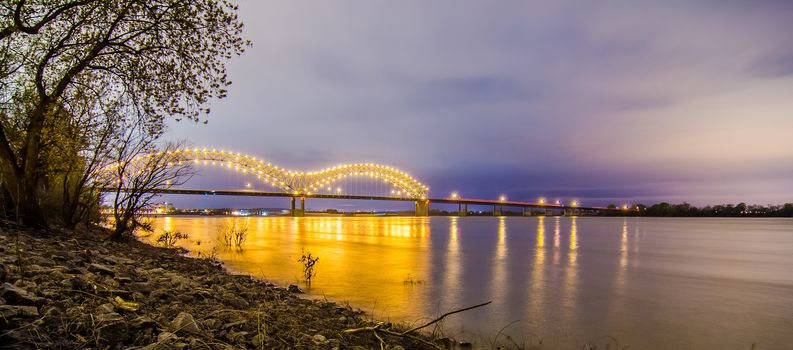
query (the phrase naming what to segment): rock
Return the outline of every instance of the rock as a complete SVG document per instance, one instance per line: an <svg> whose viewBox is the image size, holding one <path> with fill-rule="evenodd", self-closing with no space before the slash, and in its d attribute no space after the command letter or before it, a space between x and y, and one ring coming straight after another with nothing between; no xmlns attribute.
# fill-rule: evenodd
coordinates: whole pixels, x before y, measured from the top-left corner
<svg viewBox="0 0 793 350"><path fill-rule="evenodd" d="M341 345L341 341L338 339L333 338L328 340L328 346L330 346L332 348L339 348Z"/></svg>
<svg viewBox="0 0 793 350"><path fill-rule="evenodd" d="M38 309L34 306L10 305L0 305L0 319L10 318L17 317L38 317L39 315Z"/></svg>
<svg viewBox="0 0 793 350"><path fill-rule="evenodd" d="M132 279L128 277L124 276L116 276L114 279L120 284L127 284L132 282Z"/></svg>
<svg viewBox="0 0 793 350"><path fill-rule="evenodd" d="M207 319L202 322L205 327L209 329L216 330L220 330L222 325L220 321L216 319Z"/></svg>
<svg viewBox="0 0 793 350"><path fill-rule="evenodd" d="M82 257L83 261L87 263L91 263L92 261L93 253L88 249L83 250L80 255Z"/></svg>
<svg viewBox="0 0 793 350"><path fill-rule="evenodd" d="M186 312L180 312L172 322L171 326L175 333L180 332L198 334L196 333L200 333L200 329L198 325L191 314Z"/></svg>
<svg viewBox="0 0 793 350"><path fill-rule="evenodd" d="M39 265L34 264L30 264L30 265L25 266L25 275L28 276L35 276L44 273L51 272L51 270L50 269L46 269Z"/></svg>
<svg viewBox="0 0 793 350"><path fill-rule="evenodd" d="M88 265L88 270L95 273L112 277L115 275L115 272L110 268L108 266L97 263L92 263Z"/></svg>
<svg viewBox="0 0 793 350"><path fill-rule="evenodd" d="M150 293L150 296L152 299L169 300L173 298L173 291L168 289L157 289Z"/></svg>
<svg viewBox="0 0 793 350"><path fill-rule="evenodd" d="M0 283L5 283L7 279L8 273L8 271L6 267L3 263L0 263Z"/></svg>
<svg viewBox="0 0 793 350"><path fill-rule="evenodd" d="M176 334L170 332L164 331L159 334L157 338L158 343L164 343L170 340L175 340L179 338L175 335Z"/></svg>
<svg viewBox="0 0 793 350"><path fill-rule="evenodd" d="M96 309L96 313L101 314L110 313L114 312L114 305L111 303L106 303L101 305Z"/></svg>
<svg viewBox="0 0 793 350"><path fill-rule="evenodd" d="M131 327L135 329L152 328L156 327L157 323L154 320L147 316L139 316L131 321L129 324Z"/></svg>
<svg viewBox="0 0 793 350"><path fill-rule="evenodd" d="M124 342L128 336L128 326L123 317L117 313L111 312L93 316L97 322L97 337L101 347L114 347L114 345Z"/></svg>
<svg viewBox="0 0 793 350"><path fill-rule="evenodd" d="M147 282L132 282L134 283L130 283L128 287L130 290L146 294L151 293L152 289L149 283Z"/></svg>
<svg viewBox="0 0 793 350"><path fill-rule="evenodd" d="M472 349L473 347L471 342L465 341L462 341L458 342L458 347L462 349Z"/></svg>
<svg viewBox="0 0 793 350"><path fill-rule="evenodd" d="M9 283L4 283L0 289L0 297L4 298L8 304L14 305L18 305L41 306L45 301L45 299L35 296L29 293L25 290Z"/></svg>
<svg viewBox="0 0 793 350"><path fill-rule="evenodd" d="M246 309L249 307L249 303L243 299L235 295L231 294L227 294L223 297L228 305L229 305L237 309Z"/></svg>
<svg viewBox="0 0 793 350"><path fill-rule="evenodd" d="M303 291L296 285L290 284L287 289L290 293L303 293Z"/></svg>
<svg viewBox="0 0 793 350"><path fill-rule="evenodd" d="M266 341L266 337L264 334L260 333L253 337L252 342L251 340L252 344L255 348L262 348Z"/></svg>
<svg viewBox="0 0 793 350"><path fill-rule="evenodd" d="M233 331L226 334L226 337L230 342L235 343L241 343L245 341L246 337L249 333L245 331L235 332L234 333Z"/></svg>
<svg viewBox="0 0 793 350"><path fill-rule="evenodd" d="M73 289L77 290L88 291L93 289L93 285L87 276L83 275L79 275L81 276L76 276L72 277L69 281Z"/></svg>
<svg viewBox="0 0 793 350"><path fill-rule="evenodd" d="M181 302L185 304L188 304L193 302L195 298L191 295L187 294L178 294L177 297L177 299Z"/></svg>
<svg viewBox="0 0 793 350"><path fill-rule="evenodd" d="M103 256L101 259L103 263L110 265L115 265L118 263L116 259L112 257L108 256Z"/></svg>
<svg viewBox="0 0 793 350"><path fill-rule="evenodd" d="M328 344L328 341L326 337L321 334L315 334L312 338L313 342L317 345L323 345Z"/></svg>

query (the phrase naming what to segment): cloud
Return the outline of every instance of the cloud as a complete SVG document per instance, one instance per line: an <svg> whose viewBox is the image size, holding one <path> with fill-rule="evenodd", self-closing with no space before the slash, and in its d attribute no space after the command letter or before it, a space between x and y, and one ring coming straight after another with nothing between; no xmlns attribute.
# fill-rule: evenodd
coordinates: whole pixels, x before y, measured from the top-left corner
<svg viewBox="0 0 793 350"><path fill-rule="evenodd" d="M793 49L788 37L793 21L793 5L787 1L608 1L583 3L579 1L430 1L373 2L351 1L328 3L293 1L242 2L240 12L254 47L230 65L232 85L228 99L215 103L208 127L174 124L172 134L198 144L239 149L290 167L309 170L344 161L377 161L405 168L430 181L431 188L469 188L484 195L493 191L492 179L500 179L500 187L526 193L574 188L594 196L624 197L641 192L659 198L673 194L689 201L711 198L718 189L694 186L708 178L704 174L739 167L747 177L775 176L786 172L768 166L766 159L793 162L793 149L787 140L793 133ZM736 177L727 181L737 188L752 188L750 182ZM780 182L778 192L793 196L793 184ZM689 193L678 192L680 178L687 179ZM538 186L523 187L524 179L534 179ZM575 173L589 176L562 176Z"/></svg>

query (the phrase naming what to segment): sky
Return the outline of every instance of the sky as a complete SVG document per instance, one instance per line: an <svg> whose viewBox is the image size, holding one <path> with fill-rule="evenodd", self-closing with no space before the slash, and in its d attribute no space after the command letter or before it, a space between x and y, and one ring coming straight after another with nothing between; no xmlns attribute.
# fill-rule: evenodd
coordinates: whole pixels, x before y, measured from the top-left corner
<svg viewBox="0 0 793 350"><path fill-rule="evenodd" d="M251 154L290 169L308 171L348 162L375 162L403 169L430 187L430 197L447 197L453 190L468 198L495 198L504 193L511 199L574 198L585 204L677 202L686 201L697 205L742 202L762 204L793 202L793 12L793 0L614 1L388 1L346 0L329 2L248 0L240 2L240 13L251 48L227 64L233 84L226 99L212 102L208 123L170 122L169 139L185 139L197 147L224 148ZM184 187L235 188L224 172L203 170ZM187 207L199 205L180 199Z"/></svg>

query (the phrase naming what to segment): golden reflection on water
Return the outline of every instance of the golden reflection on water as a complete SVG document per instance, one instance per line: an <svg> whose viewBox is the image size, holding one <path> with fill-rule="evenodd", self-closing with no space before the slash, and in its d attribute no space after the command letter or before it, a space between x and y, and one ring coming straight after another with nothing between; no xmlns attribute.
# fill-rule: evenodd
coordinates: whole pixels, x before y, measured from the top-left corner
<svg viewBox="0 0 793 350"><path fill-rule="evenodd" d="M457 305L459 301L461 282L462 264L458 238L458 223L459 217L450 217L449 238L446 251L444 285L444 290L447 291L448 305Z"/></svg>
<svg viewBox="0 0 793 350"><path fill-rule="evenodd" d="M565 269L565 281L563 295L565 296L564 301L569 310L574 310L576 303L576 296L578 280L577 253L578 255L577 228L577 217L574 216L570 218L570 230L568 248L568 258L567 265Z"/></svg>
<svg viewBox="0 0 793 350"><path fill-rule="evenodd" d="M545 269L545 225L544 223L545 217L540 216L537 223L536 242L534 249L534 260L531 275L529 281L530 291L529 289L530 308L529 313L530 317L535 317L543 314L542 308L544 304L544 293L546 286L544 275Z"/></svg>
<svg viewBox="0 0 793 350"><path fill-rule="evenodd" d="M493 269L491 287L491 299L494 303L506 304L505 295L508 289L507 286L508 281L507 260L508 250L506 242L507 229L505 217L501 215L498 219L497 240L497 244L492 263Z"/></svg>
<svg viewBox="0 0 793 350"><path fill-rule="evenodd" d="M629 258L628 239L628 222L626 217L622 224L622 231L620 237L619 264L616 270L615 296L618 297L624 293L626 286L626 276ZM617 298L617 308L621 310L623 305L623 301L621 298Z"/></svg>
<svg viewBox="0 0 793 350"><path fill-rule="evenodd" d="M496 260L502 260L506 258L507 254L506 235L506 230L507 232L505 217L501 216L498 220L498 237L496 255Z"/></svg>
<svg viewBox="0 0 793 350"><path fill-rule="evenodd" d="M376 315L420 315L420 305L425 304L423 289L416 284L428 282L431 257L430 227L428 218L401 217L384 218L305 217L301 218L279 217L225 218L221 217L165 217L154 220L156 233L143 238L153 243L164 228L189 233L189 239L177 243L194 254L210 254L213 250L231 272L249 274L282 284L295 283L306 289L300 278L303 270L297 261L305 251L320 259L317 265L317 274L309 290L316 296L324 295L339 301L354 299L359 302L358 306L368 310L374 305ZM241 250L223 245L218 237L225 224L234 220L248 221L248 236ZM459 284L460 272L460 255L448 254L449 284ZM448 248L450 253L458 250L455 227Z"/></svg>
<svg viewBox="0 0 793 350"><path fill-rule="evenodd" d="M561 232L560 221L560 217L555 217L554 232L554 253L553 262L555 266L559 264L560 256L560 240Z"/></svg>

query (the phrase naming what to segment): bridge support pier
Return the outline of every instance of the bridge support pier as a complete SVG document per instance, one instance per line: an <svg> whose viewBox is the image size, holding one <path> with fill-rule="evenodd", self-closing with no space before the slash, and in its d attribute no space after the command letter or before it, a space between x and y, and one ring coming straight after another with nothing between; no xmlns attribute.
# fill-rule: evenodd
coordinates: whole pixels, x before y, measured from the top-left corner
<svg viewBox="0 0 793 350"><path fill-rule="evenodd" d="M466 217L468 213L467 206L467 204L463 205L462 203L458 203L458 208L457 215L460 217Z"/></svg>
<svg viewBox="0 0 793 350"><path fill-rule="evenodd" d="M294 217L301 217L305 216L305 197L299 197L300 202L300 206L299 209L296 209L296 205L295 200L298 197L290 197L291 207L291 215Z"/></svg>
<svg viewBox="0 0 793 350"><path fill-rule="evenodd" d="M493 216L502 216L503 214L503 205L498 206L494 204L493 207Z"/></svg>
<svg viewBox="0 0 793 350"><path fill-rule="evenodd" d="M522 216L525 217L526 215L526 207L522 207ZM529 211L530 216L529 214L530 217L531 215L531 211Z"/></svg>
<svg viewBox="0 0 793 350"><path fill-rule="evenodd" d="M423 217L424 216L429 216L429 200L417 200L415 203L415 216Z"/></svg>

